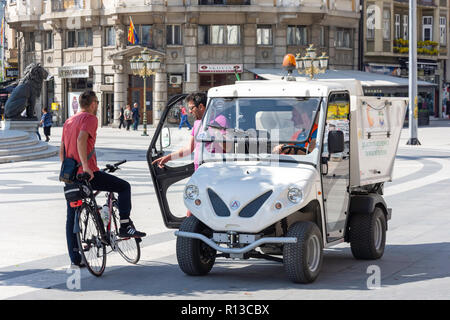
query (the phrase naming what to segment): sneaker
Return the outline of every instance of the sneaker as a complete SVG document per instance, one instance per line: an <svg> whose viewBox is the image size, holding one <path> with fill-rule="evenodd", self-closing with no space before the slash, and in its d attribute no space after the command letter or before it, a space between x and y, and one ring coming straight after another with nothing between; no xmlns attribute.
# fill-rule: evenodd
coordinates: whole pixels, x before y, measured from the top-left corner
<svg viewBox="0 0 450 320"><path fill-rule="evenodd" d="M131 223L126 226L121 226L119 229L119 237L124 238L139 238L147 236L145 235L147 234L136 230L133 224Z"/></svg>
<svg viewBox="0 0 450 320"><path fill-rule="evenodd" d="M71 265L71 267L85 268L86 266L87 265L83 262L77 263L72 262Z"/></svg>

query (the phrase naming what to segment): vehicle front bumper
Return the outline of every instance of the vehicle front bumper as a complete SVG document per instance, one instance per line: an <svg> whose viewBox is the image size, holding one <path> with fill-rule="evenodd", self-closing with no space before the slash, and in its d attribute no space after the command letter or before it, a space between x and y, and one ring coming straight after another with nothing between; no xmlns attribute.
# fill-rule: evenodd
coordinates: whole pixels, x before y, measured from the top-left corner
<svg viewBox="0 0 450 320"><path fill-rule="evenodd" d="M293 237L264 237L251 243L244 247L240 248L225 248L220 246L210 239L205 236L201 234L181 231L176 231L175 234L178 237L183 237L197 239L202 241L217 251L228 254L235 255L241 255L250 251L264 244L270 243L273 244L280 244L297 243L297 238Z"/></svg>

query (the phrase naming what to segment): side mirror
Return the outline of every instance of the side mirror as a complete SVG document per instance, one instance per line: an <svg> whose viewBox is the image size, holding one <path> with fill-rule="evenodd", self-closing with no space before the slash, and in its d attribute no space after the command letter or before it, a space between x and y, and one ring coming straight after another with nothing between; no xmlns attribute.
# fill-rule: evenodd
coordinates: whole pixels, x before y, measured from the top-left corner
<svg viewBox="0 0 450 320"><path fill-rule="evenodd" d="M333 130L328 132L328 148L329 154L339 153L344 151L344 133L341 131L335 130Z"/></svg>
<svg viewBox="0 0 450 320"><path fill-rule="evenodd" d="M161 148L163 149L168 148L171 144L171 139L170 130L168 127L164 127L161 132Z"/></svg>

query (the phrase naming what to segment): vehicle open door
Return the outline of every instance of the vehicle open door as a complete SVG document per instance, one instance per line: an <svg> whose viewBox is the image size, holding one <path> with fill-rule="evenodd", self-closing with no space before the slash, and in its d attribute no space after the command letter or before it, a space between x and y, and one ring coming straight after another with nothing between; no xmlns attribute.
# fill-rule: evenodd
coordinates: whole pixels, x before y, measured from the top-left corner
<svg viewBox="0 0 450 320"><path fill-rule="evenodd" d="M167 162L164 168L159 168L158 165L152 165L152 162L157 159L189 145L192 137L192 130L185 126L180 129L179 126L181 118L181 108L187 95L183 94L174 96L170 99L164 111L159 122L147 153L147 160L164 222L167 228L177 229L185 218L187 210L184 205L183 200L183 195L185 180L191 176L194 172L193 154L188 155L183 158ZM194 121L190 116L188 121L192 127Z"/></svg>

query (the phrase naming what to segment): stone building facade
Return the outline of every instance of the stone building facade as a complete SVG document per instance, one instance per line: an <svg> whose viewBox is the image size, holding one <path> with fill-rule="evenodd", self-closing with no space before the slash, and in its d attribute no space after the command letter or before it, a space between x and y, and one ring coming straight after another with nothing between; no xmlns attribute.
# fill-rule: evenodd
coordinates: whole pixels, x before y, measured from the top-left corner
<svg viewBox="0 0 450 320"><path fill-rule="evenodd" d="M9 27L16 30L18 57L21 72L29 62L40 62L54 76L46 83L40 106L50 106L52 102L59 104L58 117L61 124L75 111L74 97L86 88L91 88L98 93L100 104L99 120L101 125L117 125L120 107L137 101L143 113L143 79L132 75L129 63L133 56L139 55L144 47L148 47L153 55L158 55L162 60L161 68L147 83L147 103L149 123L156 124L168 99L172 94L205 91L213 86L234 83L236 70L242 80L255 79L255 75L250 71L255 68L280 68L285 53L304 53L309 43L314 43L319 50L327 52L330 57L330 69L358 69L358 32L360 13L360 0L139 0L8 0L6 14ZM130 17L136 27L139 39L139 45L128 44L127 36Z"/></svg>
<svg viewBox="0 0 450 320"><path fill-rule="evenodd" d="M369 0L364 2L364 28L364 39L363 43L364 53L364 65L366 71L383 73L403 77L408 77L409 43L409 0ZM444 94L444 89L448 80L448 69L447 62L449 55L450 40L448 31L450 0L417 0L417 15L418 79L424 81L434 83L435 87L419 87L419 94L418 101L420 110L428 110L430 115L437 117L442 116L442 109ZM408 93L403 91L403 95Z"/></svg>

